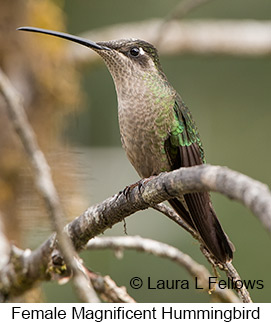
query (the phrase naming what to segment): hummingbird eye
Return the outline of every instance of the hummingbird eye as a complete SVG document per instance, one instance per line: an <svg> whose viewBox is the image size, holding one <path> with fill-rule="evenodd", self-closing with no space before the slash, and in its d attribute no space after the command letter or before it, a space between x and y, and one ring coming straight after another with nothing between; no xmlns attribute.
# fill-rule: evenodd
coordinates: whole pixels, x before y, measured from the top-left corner
<svg viewBox="0 0 271 323"><path fill-rule="evenodd" d="M138 47L134 47L130 49L130 54L135 57L137 57L140 53L140 49Z"/></svg>

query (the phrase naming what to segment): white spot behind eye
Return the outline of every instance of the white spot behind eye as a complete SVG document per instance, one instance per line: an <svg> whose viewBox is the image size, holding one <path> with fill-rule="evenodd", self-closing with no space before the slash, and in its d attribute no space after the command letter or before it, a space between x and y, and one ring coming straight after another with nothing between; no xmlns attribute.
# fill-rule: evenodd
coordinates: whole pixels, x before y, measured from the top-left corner
<svg viewBox="0 0 271 323"><path fill-rule="evenodd" d="M139 51L140 55L144 55L145 53L143 49L142 48L141 46L139 49Z"/></svg>

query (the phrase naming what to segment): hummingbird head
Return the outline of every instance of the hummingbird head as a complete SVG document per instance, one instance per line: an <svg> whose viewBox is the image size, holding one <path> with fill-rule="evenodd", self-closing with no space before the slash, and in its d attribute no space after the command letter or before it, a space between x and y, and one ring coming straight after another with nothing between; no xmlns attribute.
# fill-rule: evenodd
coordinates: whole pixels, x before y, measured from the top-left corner
<svg viewBox="0 0 271 323"><path fill-rule="evenodd" d="M110 71L114 78L124 74L123 76L137 76L135 75L150 73L159 74L163 77L165 77L161 67L157 50L153 45L145 41L137 39L123 39L119 40L116 40L104 42L99 42L97 43L99 46L108 48L111 50L100 50L94 49L105 61Z"/></svg>
<svg viewBox="0 0 271 323"><path fill-rule="evenodd" d="M150 87L153 87L153 84L159 84L167 87L167 80L165 75L162 70L156 48L151 44L145 41L136 39L125 39L109 41L94 42L87 39L65 33L32 27L20 27L18 30L28 31L42 33L66 39L80 44L90 48L99 54L105 62L114 80L117 92L121 95L129 90L131 94L134 90L134 95L143 90L146 84Z"/></svg>
<svg viewBox="0 0 271 323"><path fill-rule="evenodd" d="M174 94L174 90L169 84L161 66L157 50L153 45L145 41L137 39L121 39L119 40L115 40L103 42L97 42L97 44L103 48L107 48L110 50L104 50L94 49L103 59L107 66L113 78L116 88L119 106L129 105L133 102L141 102L145 101L145 105L151 104L155 100L159 100L159 98L172 97Z"/></svg>

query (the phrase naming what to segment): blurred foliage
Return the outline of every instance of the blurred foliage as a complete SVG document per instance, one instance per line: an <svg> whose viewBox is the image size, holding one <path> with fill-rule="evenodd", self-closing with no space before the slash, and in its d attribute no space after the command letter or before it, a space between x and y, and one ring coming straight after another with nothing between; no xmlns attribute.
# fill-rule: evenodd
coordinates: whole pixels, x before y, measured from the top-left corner
<svg viewBox="0 0 271 323"><path fill-rule="evenodd" d="M0 2L0 65L22 94L28 115L37 133L38 139L50 162L58 188L62 191L63 200L70 214L78 216L85 207L78 207L85 198L91 205L115 193L138 178L121 149L117 119L117 102L113 83L108 71L103 64L81 68L80 74L65 59L66 42L52 37L19 33L15 29L19 26L28 25L69 32L75 34L95 28L116 23L135 21L156 17L164 17L178 4L180 0L140 0L133 2L122 0L109 1L103 0L59 1L39 0ZM228 57L200 57L187 56L161 57L163 68L170 81L182 96L190 108L199 128L209 164L225 165L271 185L269 170L271 155L268 145L271 138L270 122L271 118L270 102L271 66L270 58L260 59L247 59ZM45 215L40 210L40 202L34 193L28 168L23 152L7 121L5 109L0 110L0 208L7 216L6 227L10 238L17 241L24 240L27 246L37 246L49 233ZM264 290L251 290L253 301L270 302L271 280L269 276L271 261L269 256L270 238L256 219L243 207L213 193L213 199L218 216L236 248L234 264L243 279L264 279ZM192 290L186 291L174 291L130 290L129 281L134 275L145 279L148 275L155 279L190 279L185 271L165 260L134 252L125 252L123 260L118 260L111 251L85 252L83 256L88 266L103 274L108 274L120 285L126 285L130 294L139 302L209 302L210 296ZM174 245L208 266L197 246L186 233L165 217L153 211L143 211L127 219L128 234L135 234L159 240ZM215 0L189 14L187 18L270 19L271 5L270 0ZM62 301L69 302L76 300L69 284L59 287L52 283L43 283L47 301L56 302ZM68 151L65 146L72 143L77 146L94 146L98 148L79 150L76 155ZM123 234L123 225L119 224L105 233L110 235ZM76 185L80 181L81 195L77 194ZM28 229L20 240L21 227Z"/></svg>
<svg viewBox="0 0 271 323"><path fill-rule="evenodd" d="M21 25L39 25L45 28L60 29L65 29L65 19L61 8L52 1L39 1L33 0L23 1L0 1L0 65L22 96L25 109L32 125L37 135L38 141L51 163L56 165L53 169L53 175L66 207L73 213L78 213L75 202L81 198L70 199L71 195L76 196L76 180L71 174L69 168L73 162L65 153L65 148L60 142L60 135L63 124L63 116L73 110L80 100L79 76L73 66L66 64L63 55L65 44L54 40L50 42L45 38L31 38L15 30ZM36 228L49 226L48 218L42 203L33 186L33 181L28 162L19 140L11 127L7 117L5 104L1 99L0 120L0 208L4 215L4 221L7 235L16 245L29 247L29 239L40 235ZM74 187L70 193L67 188L72 181ZM67 160L71 161L69 166L63 167ZM48 231L44 237L48 235Z"/></svg>

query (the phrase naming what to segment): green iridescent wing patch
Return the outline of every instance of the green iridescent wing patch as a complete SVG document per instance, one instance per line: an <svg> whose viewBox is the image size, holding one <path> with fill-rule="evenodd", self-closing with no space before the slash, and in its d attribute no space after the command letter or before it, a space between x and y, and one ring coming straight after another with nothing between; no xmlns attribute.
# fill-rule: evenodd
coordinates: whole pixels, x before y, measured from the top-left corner
<svg viewBox="0 0 271 323"><path fill-rule="evenodd" d="M205 163L204 153L202 145L197 128L190 112L181 99L178 97L173 108L174 112L175 121L173 126L169 137L165 143L165 149L172 168L175 169L181 167L187 167L200 164Z"/></svg>

